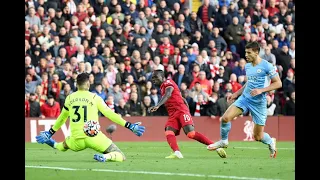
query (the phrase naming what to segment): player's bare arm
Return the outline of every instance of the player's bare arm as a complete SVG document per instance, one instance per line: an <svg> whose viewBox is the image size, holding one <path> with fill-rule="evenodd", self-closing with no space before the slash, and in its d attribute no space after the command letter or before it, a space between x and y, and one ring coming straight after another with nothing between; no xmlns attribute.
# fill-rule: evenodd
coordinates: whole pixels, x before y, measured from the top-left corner
<svg viewBox="0 0 320 180"><path fill-rule="evenodd" d="M280 77L278 76L273 76L275 77L271 78L271 84L268 86L264 88L258 89L254 89L249 93L253 96L259 95L260 94L264 92L267 92L278 89L282 87L282 83Z"/></svg>
<svg viewBox="0 0 320 180"><path fill-rule="evenodd" d="M189 106L185 98L182 97L183 100L187 107L189 108Z"/></svg>
<svg viewBox="0 0 320 180"><path fill-rule="evenodd" d="M247 83L245 83L241 88L230 96L227 97L227 101L228 103L232 102L240 96L243 92L245 88Z"/></svg>
<svg viewBox="0 0 320 180"><path fill-rule="evenodd" d="M158 108L162 105L170 98L172 93L174 89L172 86L168 86L170 87L166 87L164 96L163 96L156 106L150 107L149 110L151 112L157 111Z"/></svg>

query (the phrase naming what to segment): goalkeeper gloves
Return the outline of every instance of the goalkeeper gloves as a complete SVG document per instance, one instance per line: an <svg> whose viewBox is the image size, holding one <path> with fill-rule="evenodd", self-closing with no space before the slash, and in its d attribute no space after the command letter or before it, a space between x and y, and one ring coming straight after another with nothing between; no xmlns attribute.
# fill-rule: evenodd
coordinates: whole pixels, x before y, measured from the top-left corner
<svg viewBox="0 0 320 180"><path fill-rule="evenodd" d="M141 122L138 122L133 124L129 122L126 122L125 127L129 129L135 134L138 136L142 136L145 131L145 127L144 126L140 126Z"/></svg>
<svg viewBox="0 0 320 180"><path fill-rule="evenodd" d="M36 136L36 141L41 144L43 144L49 141L52 136L55 132L52 128L48 131L42 131L41 130L40 135Z"/></svg>

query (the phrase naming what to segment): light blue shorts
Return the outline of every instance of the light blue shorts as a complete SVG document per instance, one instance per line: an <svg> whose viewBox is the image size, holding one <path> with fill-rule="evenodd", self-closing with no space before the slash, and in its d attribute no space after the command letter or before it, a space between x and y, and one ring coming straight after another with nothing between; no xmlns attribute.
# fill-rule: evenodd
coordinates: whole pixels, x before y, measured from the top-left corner
<svg viewBox="0 0 320 180"><path fill-rule="evenodd" d="M264 126L266 122L267 116L267 105L265 100L261 100L261 103L255 103L251 101L242 95L232 104L241 109L243 110L243 114L245 114L249 111L250 112L254 123L259 125Z"/></svg>

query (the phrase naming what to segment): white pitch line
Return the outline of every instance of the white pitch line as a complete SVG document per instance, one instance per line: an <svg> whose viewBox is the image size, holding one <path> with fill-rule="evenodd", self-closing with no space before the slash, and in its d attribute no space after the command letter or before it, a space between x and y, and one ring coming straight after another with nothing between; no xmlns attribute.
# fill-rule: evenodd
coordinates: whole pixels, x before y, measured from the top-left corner
<svg viewBox="0 0 320 180"><path fill-rule="evenodd" d="M267 149L267 147L233 147L229 146L228 149L233 149L231 148L240 149L249 149L254 150ZM48 148L26 148L26 150L43 150ZM147 148L151 149L158 148L156 149L161 148L167 148L167 146L162 146L164 147L144 147L144 149ZM295 148L278 148L276 149L283 150L295 150ZM201 147L196 147L192 146L190 147L184 147L187 148L193 148L191 149L198 148L203 148ZM124 148L120 148L123 149L130 149L127 147L122 147Z"/></svg>
<svg viewBox="0 0 320 180"><path fill-rule="evenodd" d="M257 149L267 149L267 147L264 148L260 147L231 147L229 148L242 149L254 149L252 150ZM276 149L287 150L295 150L295 148L278 148Z"/></svg>
<svg viewBox="0 0 320 180"><path fill-rule="evenodd" d="M103 172L122 173L141 174L158 175L177 176L197 177L212 178L231 179L251 180L280 180L278 179L259 178L249 177L229 176L217 175L194 174L188 173L177 173L163 172L143 171L128 171L122 170L102 169L85 169L71 168L59 167L39 166L33 166L25 165L25 168L45 169L63 170L66 171L86 171Z"/></svg>

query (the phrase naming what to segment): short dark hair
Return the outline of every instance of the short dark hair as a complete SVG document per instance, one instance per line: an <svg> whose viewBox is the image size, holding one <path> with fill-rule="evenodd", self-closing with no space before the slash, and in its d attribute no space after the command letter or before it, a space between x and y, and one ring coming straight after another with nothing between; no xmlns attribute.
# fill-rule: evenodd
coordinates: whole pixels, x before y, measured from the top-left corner
<svg viewBox="0 0 320 180"><path fill-rule="evenodd" d="M156 74L160 74L163 78L165 76L164 72L165 71L161 70L157 69L159 70L154 70L155 75Z"/></svg>
<svg viewBox="0 0 320 180"><path fill-rule="evenodd" d="M252 49L253 51L257 51L259 54L260 48L260 44L256 41L252 41L254 42L249 42L245 47L245 49Z"/></svg>
<svg viewBox="0 0 320 180"><path fill-rule="evenodd" d="M84 85L88 80L89 82L89 74L87 73L82 73L78 75L77 78L77 84L80 86Z"/></svg>

